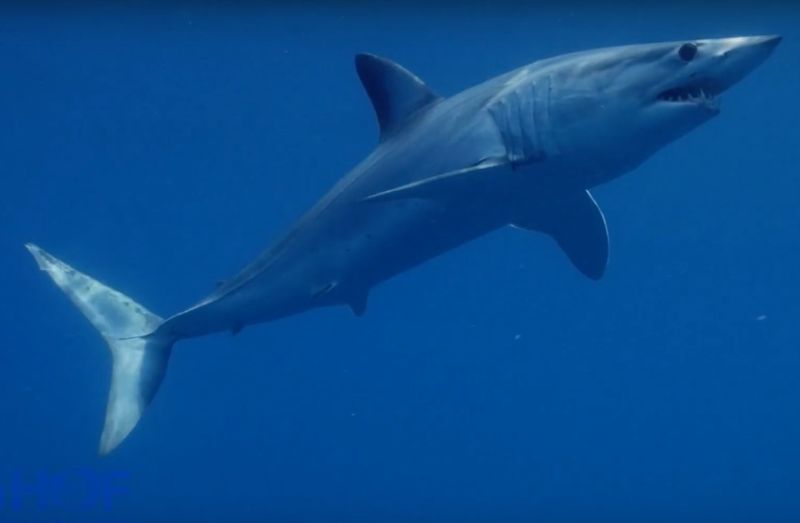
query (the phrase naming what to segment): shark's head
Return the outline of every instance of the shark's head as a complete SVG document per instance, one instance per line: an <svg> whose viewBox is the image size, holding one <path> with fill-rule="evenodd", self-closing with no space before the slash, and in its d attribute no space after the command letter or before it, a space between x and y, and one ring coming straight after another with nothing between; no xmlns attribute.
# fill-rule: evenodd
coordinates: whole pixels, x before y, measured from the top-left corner
<svg viewBox="0 0 800 523"><path fill-rule="evenodd" d="M565 152L581 155L598 165L607 164L598 175L612 177L638 164L655 151L718 114L720 95L765 60L780 41L779 36L753 36L626 46L578 53L541 64L552 84L549 103L551 123L555 141Z"/></svg>

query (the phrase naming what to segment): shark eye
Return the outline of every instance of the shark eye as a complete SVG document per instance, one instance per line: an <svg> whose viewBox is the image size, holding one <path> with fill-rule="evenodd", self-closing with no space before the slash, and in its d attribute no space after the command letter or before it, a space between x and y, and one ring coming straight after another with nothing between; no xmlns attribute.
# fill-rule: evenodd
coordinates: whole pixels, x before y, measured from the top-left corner
<svg viewBox="0 0 800 523"><path fill-rule="evenodd" d="M678 53L679 56L683 61L688 62L692 61L696 55L698 51L698 49L696 45L692 43L685 43L679 48Z"/></svg>

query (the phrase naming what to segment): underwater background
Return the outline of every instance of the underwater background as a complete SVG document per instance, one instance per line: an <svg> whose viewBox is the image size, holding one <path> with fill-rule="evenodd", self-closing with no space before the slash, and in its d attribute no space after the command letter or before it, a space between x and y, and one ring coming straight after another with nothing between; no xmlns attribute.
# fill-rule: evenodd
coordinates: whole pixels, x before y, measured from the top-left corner
<svg viewBox="0 0 800 523"><path fill-rule="evenodd" d="M0 319L0 522L281 521L800 521L800 345L798 339L800 148L800 8L773 3L683 3L658 7L630 3L560 4L480 3L377 4L304 2L292 4L172 4L162 7L44 6L0 8L0 108ZM378 133L372 109L353 70L353 54L367 51L399 61L445 96L525 63L566 52L612 45L754 34L782 34L785 40L768 61L722 97L722 114L657 154L635 172L593 191L607 218L612 255L605 279L593 283L575 270L549 238L508 228L469 244L373 289L366 317L357 318L345 307L321 310L228 334L178 343L160 393L131 437L108 457L96 456L110 375L110 355L98 334L35 264L22 245L30 241L166 316L195 302L258 254L375 145Z"/></svg>

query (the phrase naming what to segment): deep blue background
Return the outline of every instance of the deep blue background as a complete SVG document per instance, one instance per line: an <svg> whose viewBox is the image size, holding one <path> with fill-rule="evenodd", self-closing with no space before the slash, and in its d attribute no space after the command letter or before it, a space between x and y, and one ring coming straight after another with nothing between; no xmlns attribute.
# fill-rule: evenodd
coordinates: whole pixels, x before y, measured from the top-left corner
<svg viewBox="0 0 800 523"><path fill-rule="evenodd" d="M775 7L700 7L697 2L667 9L616 4L595 7L372 7L305 3L295 8L215 8L6 10L0 18L0 290L0 521L139 521L172 518L199 520L521 520L800 520L800 347L798 341L800 146L800 9ZM595 192L610 225L612 250L607 278L596 284L581 277L547 238L509 229L482 239L374 289L366 316L358 320L346 308L320 310L280 322L178 344L160 394L130 439L108 458L96 458L109 378L109 355L98 335L35 265L21 245L32 240L82 270L129 294L159 314L171 314L194 302L253 257L368 152L377 139L373 113L353 71L352 56L359 51L377 52L408 66L444 96L532 60L565 52L614 44L780 32L786 39L767 63L723 97L723 114L654 157L638 171ZM125 472L128 492L90 514L75 496L60 501L32 486L40 477L84 470ZM32 489L17 506L8 495L20 480Z"/></svg>

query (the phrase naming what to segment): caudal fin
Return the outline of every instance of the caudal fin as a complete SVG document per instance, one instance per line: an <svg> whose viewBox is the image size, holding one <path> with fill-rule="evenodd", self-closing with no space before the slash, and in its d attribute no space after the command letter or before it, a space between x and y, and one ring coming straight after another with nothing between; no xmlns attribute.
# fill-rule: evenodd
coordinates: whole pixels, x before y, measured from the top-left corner
<svg viewBox="0 0 800 523"><path fill-rule="evenodd" d="M100 333L110 348L112 356L112 376L104 426L99 449L100 454L107 454L121 443L137 424L144 410L155 395L164 376L172 345L174 340L140 336L154 332L163 320L150 312L127 296L74 269L37 246L32 244L26 244L26 248L31 252L38 264L68 296Z"/></svg>

